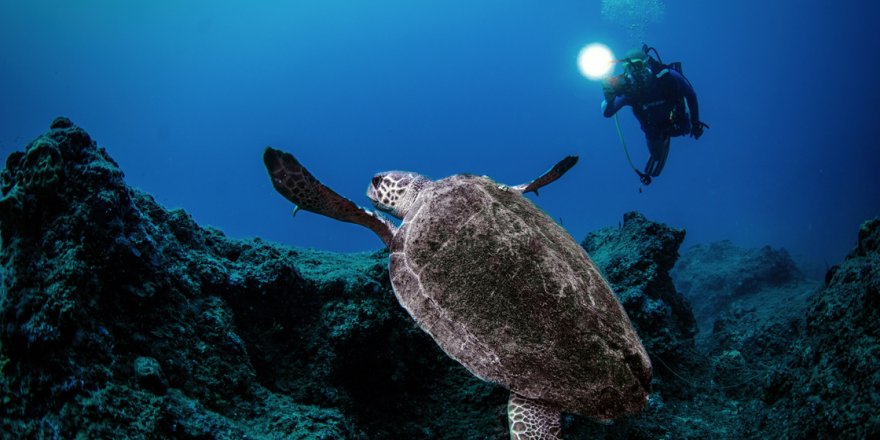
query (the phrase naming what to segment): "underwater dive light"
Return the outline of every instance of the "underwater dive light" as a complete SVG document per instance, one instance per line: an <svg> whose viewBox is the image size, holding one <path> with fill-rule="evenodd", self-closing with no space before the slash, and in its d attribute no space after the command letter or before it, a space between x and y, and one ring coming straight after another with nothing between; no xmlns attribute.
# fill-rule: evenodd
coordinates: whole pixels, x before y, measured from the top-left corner
<svg viewBox="0 0 880 440"><path fill-rule="evenodd" d="M612 72L614 65L614 57L610 49L606 46L600 43L592 43L582 48L578 56L578 66L582 74L589 79L594 80L598 80L607 76Z"/></svg>

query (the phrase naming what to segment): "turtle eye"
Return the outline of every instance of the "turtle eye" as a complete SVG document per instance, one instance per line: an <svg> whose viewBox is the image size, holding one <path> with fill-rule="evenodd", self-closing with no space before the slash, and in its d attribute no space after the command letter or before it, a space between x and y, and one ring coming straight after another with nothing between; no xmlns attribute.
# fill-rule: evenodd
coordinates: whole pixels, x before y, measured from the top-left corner
<svg viewBox="0 0 880 440"><path fill-rule="evenodd" d="M378 189L382 181L382 176L374 176L372 180L372 186L377 189Z"/></svg>

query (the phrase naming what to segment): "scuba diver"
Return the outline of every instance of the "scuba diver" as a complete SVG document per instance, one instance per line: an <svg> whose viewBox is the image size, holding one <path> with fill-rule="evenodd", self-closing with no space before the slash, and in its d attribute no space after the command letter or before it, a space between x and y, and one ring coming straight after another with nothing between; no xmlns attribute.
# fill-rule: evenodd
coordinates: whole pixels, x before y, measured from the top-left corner
<svg viewBox="0 0 880 440"><path fill-rule="evenodd" d="M671 137L689 135L699 140L705 129L710 127L699 120L699 110L696 95L692 86L681 72L681 63L663 64L656 49L643 45L641 50L631 50L621 62L625 65L623 74L602 81L604 97L602 108L605 117L613 117L623 107L629 105L645 134L650 157L643 172L633 167L644 185L649 185L663 170L669 151ZM649 55L652 50L656 58Z"/></svg>

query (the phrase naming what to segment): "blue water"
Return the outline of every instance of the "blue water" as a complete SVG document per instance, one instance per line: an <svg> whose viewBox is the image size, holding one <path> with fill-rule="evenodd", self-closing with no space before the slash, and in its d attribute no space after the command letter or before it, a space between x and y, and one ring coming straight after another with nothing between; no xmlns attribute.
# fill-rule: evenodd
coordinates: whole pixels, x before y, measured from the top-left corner
<svg viewBox="0 0 880 440"><path fill-rule="evenodd" d="M880 91L876 82L879 3L860 0L828 1L667 1L662 19L636 31L603 16L601 1L304 1L1 1L0 6L0 152L4 157L46 130L54 116L65 115L88 131L118 161L130 184L154 195L164 206L185 208L200 224L216 226L232 237L259 237L292 245L340 251L378 250L382 243L369 230L303 212L291 219L292 206L273 191L260 159L267 144L293 152L327 185L361 204L369 204L364 194L373 172L406 168L437 178L461 172L485 174L510 185L528 181L567 154L580 154L581 162L561 180L544 189L535 201L580 239L591 230L619 223L624 212L637 209L652 219L688 229L687 245L729 238L741 246L781 245L803 260L833 265L854 245L858 224L880 213L880 156L876 136ZM712 126L701 139L675 138L664 174L642 193L624 155L612 121L600 115L601 87L581 76L575 62L579 48L590 42L605 42L618 55L641 44L638 32L668 61L680 60L697 91L703 120ZM620 117L634 162L641 168L647 156L642 136L628 109Z"/></svg>

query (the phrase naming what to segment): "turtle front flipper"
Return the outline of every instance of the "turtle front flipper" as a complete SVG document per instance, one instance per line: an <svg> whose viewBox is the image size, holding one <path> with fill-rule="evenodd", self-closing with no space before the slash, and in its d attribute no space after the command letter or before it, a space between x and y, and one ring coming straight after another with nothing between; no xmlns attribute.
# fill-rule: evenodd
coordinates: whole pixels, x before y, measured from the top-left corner
<svg viewBox="0 0 880 440"><path fill-rule="evenodd" d="M557 410L536 401L511 392L508 404L508 417L511 440L561 440L560 418L562 414Z"/></svg>
<svg viewBox="0 0 880 440"><path fill-rule="evenodd" d="M526 184L522 184L511 188L522 193L534 192L538 195L538 189L558 179L576 164L578 160L578 156L568 156L560 161L549 170L534 180Z"/></svg>
<svg viewBox="0 0 880 440"><path fill-rule="evenodd" d="M302 209L343 221L362 225L374 231L386 245L390 245L396 228L390 221L373 212L359 206L350 200L338 194L317 180L292 154L269 147L264 151L264 162L269 173L274 187L280 194L297 206L297 210Z"/></svg>

